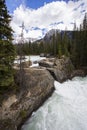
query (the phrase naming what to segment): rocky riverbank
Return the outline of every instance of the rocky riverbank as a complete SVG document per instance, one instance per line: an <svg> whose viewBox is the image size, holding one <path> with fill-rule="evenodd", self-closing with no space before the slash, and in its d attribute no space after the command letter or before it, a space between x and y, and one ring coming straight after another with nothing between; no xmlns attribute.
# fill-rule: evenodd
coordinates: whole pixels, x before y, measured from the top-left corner
<svg viewBox="0 0 87 130"><path fill-rule="evenodd" d="M17 130L18 126L22 123L23 123L26 118L43 103L50 94L52 94L52 93L54 89L54 80L53 78L47 70L43 68L33 68L31 69L25 69L23 73L23 78L22 87L19 87L18 92L13 94L9 95L7 99L4 100L0 108L0 130ZM15 80L17 85L19 85L20 78L20 74L19 71L18 71L15 76Z"/></svg>
<svg viewBox="0 0 87 130"><path fill-rule="evenodd" d="M83 77L87 75L87 68L86 67L82 68L75 69L75 68L72 63L69 57L62 56L61 59L55 58L50 58L44 59L40 61L39 62L39 66L45 67L50 73L55 80L61 83L68 79L71 79L76 76L80 76Z"/></svg>
<svg viewBox="0 0 87 130"><path fill-rule="evenodd" d="M80 70L75 70L74 66L72 64L70 59L66 57L62 57L61 59L55 58L48 58L44 60L39 61L39 67L33 68L24 68L23 72L21 74L18 67L17 69L16 67L17 71L15 75L15 82L18 87L18 90L14 93L9 93L9 94L6 99L5 97L4 99L0 106L0 130L19 130L21 129L21 125L23 124L27 117L29 117L32 113L34 111L41 106L42 103L51 95L54 90L54 80L56 80L60 82L62 82L75 76L85 76L86 72L85 74L86 71ZM21 85L20 83L21 80Z"/></svg>

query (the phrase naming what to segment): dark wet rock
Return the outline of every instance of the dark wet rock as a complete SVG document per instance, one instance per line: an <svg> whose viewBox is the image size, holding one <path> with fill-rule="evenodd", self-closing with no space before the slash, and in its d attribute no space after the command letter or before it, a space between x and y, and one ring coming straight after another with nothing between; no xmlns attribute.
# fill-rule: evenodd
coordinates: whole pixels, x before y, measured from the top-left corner
<svg viewBox="0 0 87 130"><path fill-rule="evenodd" d="M39 61L34 61L33 64L37 64L38 62Z"/></svg>
<svg viewBox="0 0 87 130"><path fill-rule="evenodd" d="M46 54L42 53L41 52L40 57L45 57L45 55Z"/></svg>
<svg viewBox="0 0 87 130"><path fill-rule="evenodd" d="M71 75L71 78L76 77L74 76L79 76L83 77L87 75L87 71L84 69L77 69L79 70L74 70Z"/></svg>

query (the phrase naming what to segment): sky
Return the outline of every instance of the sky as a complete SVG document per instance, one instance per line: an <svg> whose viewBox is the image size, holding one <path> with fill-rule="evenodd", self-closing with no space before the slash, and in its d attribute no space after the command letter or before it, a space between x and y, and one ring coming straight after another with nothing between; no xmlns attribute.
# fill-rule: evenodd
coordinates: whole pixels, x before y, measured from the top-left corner
<svg viewBox="0 0 87 130"><path fill-rule="evenodd" d="M58 0L60 1L56 0L6 0L6 2L7 8L9 12L12 17L12 20L10 24L15 33L14 34L14 35L17 39L21 33L21 26L23 22L24 24L24 36L26 39L29 38L35 38L39 39L43 37L46 33L47 32L52 29L56 29L65 30L63 29L67 28L67 30L72 30L75 22L78 28L81 23L82 23L84 16L84 15L87 11L87 0Z"/></svg>

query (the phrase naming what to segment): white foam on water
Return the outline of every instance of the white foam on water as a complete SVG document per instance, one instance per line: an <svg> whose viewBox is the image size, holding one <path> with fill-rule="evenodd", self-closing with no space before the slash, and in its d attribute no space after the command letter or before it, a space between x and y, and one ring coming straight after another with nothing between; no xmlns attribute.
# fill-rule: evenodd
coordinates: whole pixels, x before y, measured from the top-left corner
<svg viewBox="0 0 87 130"><path fill-rule="evenodd" d="M46 58L47 57L41 57L38 55L31 55L29 56L25 56L25 59L21 61L23 62L28 61L30 60L33 64L34 61L39 61ZM14 63L20 63L20 62L19 58L18 60L15 60Z"/></svg>
<svg viewBox="0 0 87 130"><path fill-rule="evenodd" d="M83 78L77 77L70 80L65 81L67 82L62 83L62 84L56 81L54 82L55 88L56 89L52 96L46 101L44 105L37 110L27 122L23 125L22 130L87 130L87 77Z"/></svg>

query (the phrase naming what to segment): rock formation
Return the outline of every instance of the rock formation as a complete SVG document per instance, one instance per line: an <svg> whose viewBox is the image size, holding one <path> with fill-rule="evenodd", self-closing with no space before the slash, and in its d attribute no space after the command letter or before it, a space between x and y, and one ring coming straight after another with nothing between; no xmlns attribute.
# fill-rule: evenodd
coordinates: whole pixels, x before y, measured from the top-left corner
<svg viewBox="0 0 87 130"><path fill-rule="evenodd" d="M19 87L17 92L13 94L11 94L5 99L0 107L0 130L17 130L17 126L19 130L19 127L21 123L23 123L27 116L31 115L31 113L39 107L47 98L53 92L54 88L54 80L53 78L47 70L42 68L33 68L29 69L25 69L23 73L23 79L22 88L20 85L20 78L19 69L15 76L15 78L16 84L21 87Z"/></svg>
<svg viewBox="0 0 87 130"><path fill-rule="evenodd" d="M17 90L15 93L11 93L7 94L7 97L5 98L4 99L0 105L0 130L20 130L21 128L22 123L24 123L25 119L31 115L33 111L34 111L41 106L41 105L52 93L54 89L54 80L56 80L60 82L62 82L73 77L78 75L80 76L84 76L85 73L81 70L75 70L69 57L62 56L61 59L57 58L49 58L39 61L39 67L33 68L31 68L27 67L27 63L23 65L26 66L20 74L19 66L15 67L16 71L17 71L15 75L15 82L17 86Z"/></svg>
<svg viewBox="0 0 87 130"><path fill-rule="evenodd" d="M73 72L74 68L74 66L73 66L71 61L70 58L64 56L60 59L56 58L50 58L52 59L48 58L44 60L39 61L39 65L45 67L46 67L46 68L51 74L54 78L56 80L60 82L62 82L71 77L71 73Z"/></svg>

